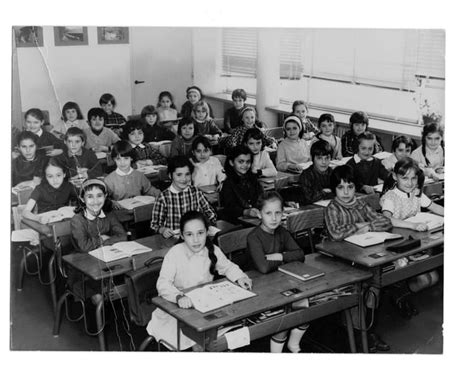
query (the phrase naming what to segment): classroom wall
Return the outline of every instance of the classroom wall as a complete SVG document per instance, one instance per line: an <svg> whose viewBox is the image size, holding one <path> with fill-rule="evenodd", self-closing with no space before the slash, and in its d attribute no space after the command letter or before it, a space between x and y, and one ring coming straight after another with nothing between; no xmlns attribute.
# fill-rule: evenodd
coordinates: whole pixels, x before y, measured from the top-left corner
<svg viewBox="0 0 474 381"><path fill-rule="evenodd" d="M88 27L88 45L82 46L54 46L53 27L43 27L44 46L39 48L17 48L18 58L22 112L34 107L49 111L52 124L60 118L61 108L66 101L76 101L80 106L83 113L87 113L89 108L99 106L98 102L101 95L105 92L109 92L115 95L118 103L117 110L125 115L131 112L130 61L130 44L104 45L97 45L97 27Z"/></svg>

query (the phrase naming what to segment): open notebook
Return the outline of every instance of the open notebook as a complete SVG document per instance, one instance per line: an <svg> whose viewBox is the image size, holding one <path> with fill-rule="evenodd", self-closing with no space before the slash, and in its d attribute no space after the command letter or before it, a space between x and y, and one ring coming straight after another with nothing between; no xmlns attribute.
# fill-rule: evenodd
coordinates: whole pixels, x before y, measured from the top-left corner
<svg viewBox="0 0 474 381"><path fill-rule="evenodd" d="M405 221L415 223L424 223L428 226L428 230L430 230L438 228L443 226L444 224L444 217L430 213L420 212L422 213L417 213L416 215L405 220Z"/></svg>
<svg viewBox="0 0 474 381"><path fill-rule="evenodd" d="M200 312L205 313L233 303L242 300L255 296L256 294L226 280L222 282L209 284L195 289L184 294L191 299L194 308Z"/></svg>
<svg viewBox="0 0 474 381"><path fill-rule="evenodd" d="M154 203L155 199L153 196L143 195L139 195L141 196L135 196L135 197L122 200L118 201L119 204L124 208L130 210L132 210L137 207L149 204Z"/></svg>
<svg viewBox="0 0 474 381"><path fill-rule="evenodd" d="M368 232L368 233L352 235L352 236L345 238L345 241L352 243L359 246L364 247L380 244L388 240L392 240L396 239L403 238L402 235L398 234L383 232Z"/></svg>
<svg viewBox="0 0 474 381"><path fill-rule="evenodd" d="M69 219L73 217L74 215L74 211L75 207L71 206L66 206L62 207L57 210L49 211L44 213L38 214L39 220L39 222L43 224L56 222L61 221L65 219Z"/></svg>
<svg viewBox="0 0 474 381"><path fill-rule="evenodd" d="M108 262L120 259L147 252L152 251L152 249L138 243L134 241L125 241L123 242L119 242L109 246L103 246L89 252L89 254L95 257L104 262Z"/></svg>

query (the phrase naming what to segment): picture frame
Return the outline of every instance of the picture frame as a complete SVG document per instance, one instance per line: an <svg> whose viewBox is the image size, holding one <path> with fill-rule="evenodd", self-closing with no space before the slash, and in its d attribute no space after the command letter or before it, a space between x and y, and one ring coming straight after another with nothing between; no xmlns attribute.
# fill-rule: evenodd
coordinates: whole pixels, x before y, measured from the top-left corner
<svg viewBox="0 0 474 381"><path fill-rule="evenodd" d="M44 47L43 34L43 28L38 26L14 26L13 29L15 40L16 47Z"/></svg>
<svg viewBox="0 0 474 381"><path fill-rule="evenodd" d="M54 34L55 46L69 46L84 45L88 45L88 36L87 27L67 26L54 27Z"/></svg>
<svg viewBox="0 0 474 381"><path fill-rule="evenodd" d="M102 45L103 44L129 44L129 27L97 27L98 44Z"/></svg>

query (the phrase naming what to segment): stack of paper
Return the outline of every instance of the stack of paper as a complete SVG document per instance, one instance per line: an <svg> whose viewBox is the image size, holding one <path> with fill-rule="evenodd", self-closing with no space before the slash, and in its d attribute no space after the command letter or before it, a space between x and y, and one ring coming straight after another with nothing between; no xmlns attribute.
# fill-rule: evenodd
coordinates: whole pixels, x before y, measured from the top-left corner
<svg viewBox="0 0 474 381"><path fill-rule="evenodd" d="M147 252L152 251L152 249L138 243L134 241L125 241L116 243L110 246L103 246L99 248L89 252L89 254L95 257L104 262L108 262L120 259Z"/></svg>
<svg viewBox="0 0 474 381"><path fill-rule="evenodd" d="M375 245L385 242L387 240L391 240L395 239L404 238L400 234L396 234L384 232L370 232L362 234L358 234L345 238L345 241L355 244L359 246L364 247Z"/></svg>
<svg viewBox="0 0 474 381"><path fill-rule="evenodd" d="M135 197L122 200L118 201L119 204L124 208L130 210L132 210L137 207L153 203L156 199L152 196L145 195L141 195L139 196L135 196Z"/></svg>
<svg viewBox="0 0 474 381"><path fill-rule="evenodd" d="M439 216L431 213L419 213L414 216L407 219L404 221L415 223L424 223L428 226L428 230L430 230L435 229L444 225L444 220L443 216Z"/></svg>

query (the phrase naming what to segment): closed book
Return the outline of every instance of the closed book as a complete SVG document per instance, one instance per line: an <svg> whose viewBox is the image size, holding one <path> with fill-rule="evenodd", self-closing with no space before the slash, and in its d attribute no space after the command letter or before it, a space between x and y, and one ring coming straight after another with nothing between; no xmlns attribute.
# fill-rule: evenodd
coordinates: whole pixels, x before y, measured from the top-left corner
<svg viewBox="0 0 474 381"><path fill-rule="evenodd" d="M385 241L398 239L403 238L400 234L389 233L385 232L368 232L368 233L352 235L352 236L345 238L345 241L352 243L359 246L364 247L380 244L385 242Z"/></svg>
<svg viewBox="0 0 474 381"><path fill-rule="evenodd" d="M304 281L316 278L325 275L324 272L314 267L308 265L301 262L291 262L285 264L278 267L278 270L284 273Z"/></svg>

